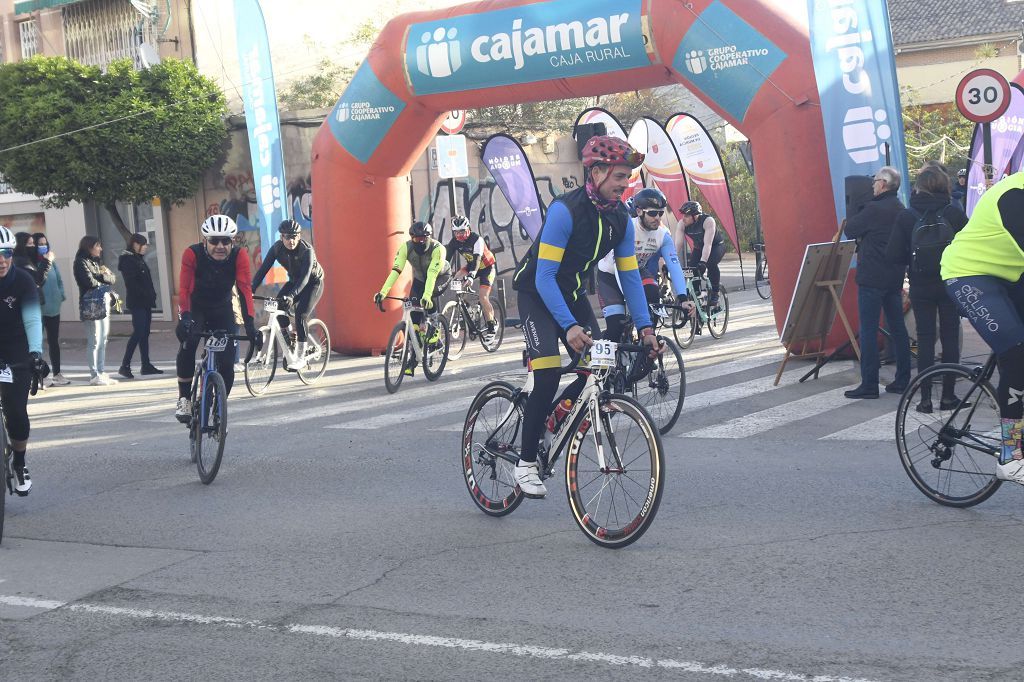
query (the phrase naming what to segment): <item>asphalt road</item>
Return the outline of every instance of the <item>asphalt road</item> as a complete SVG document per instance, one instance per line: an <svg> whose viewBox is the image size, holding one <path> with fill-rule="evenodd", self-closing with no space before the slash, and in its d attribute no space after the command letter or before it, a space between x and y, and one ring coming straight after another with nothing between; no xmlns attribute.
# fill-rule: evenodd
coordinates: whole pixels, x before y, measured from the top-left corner
<svg viewBox="0 0 1024 682"><path fill-rule="evenodd" d="M527 501L508 518L490 519L475 509L460 475L458 428L475 391L496 376L518 379L521 342L515 335L496 356L476 350L454 363L436 385L416 376L393 397L385 394L381 358L340 358L314 389L280 374L264 398L250 398L239 380L230 402L228 451L216 482L204 487L189 462L185 429L173 421L174 389L170 378L49 390L31 404L33 494L8 500L7 528L0 550L0 679L460 679L913 680L1022 679L1020 600L1015 590L1023 536L1019 491L1006 486L981 507L958 511L937 506L917 492L901 469L891 435L896 396L850 403L840 393L858 381L851 362L832 364L819 380L799 385L800 365L771 387L781 355L768 306L751 292L733 293L734 315L725 339L699 338L684 354L689 380L685 412L667 438L667 488L657 519L642 540L618 552L596 547L577 530L557 480L545 501Z"/></svg>

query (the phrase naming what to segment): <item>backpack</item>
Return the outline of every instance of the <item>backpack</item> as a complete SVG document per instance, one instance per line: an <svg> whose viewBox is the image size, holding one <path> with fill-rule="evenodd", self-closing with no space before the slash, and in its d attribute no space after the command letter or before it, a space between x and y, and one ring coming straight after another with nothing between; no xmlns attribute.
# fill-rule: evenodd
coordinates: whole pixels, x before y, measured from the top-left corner
<svg viewBox="0 0 1024 682"><path fill-rule="evenodd" d="M953 227L943 215L945 207L937 210L929 210L923 214L912 208L908 209L917 216L911 235L911 249L910 272L915 275L931 276L938 277L940 272L940 262L943 251L953 239L954 233Z"/></svg>

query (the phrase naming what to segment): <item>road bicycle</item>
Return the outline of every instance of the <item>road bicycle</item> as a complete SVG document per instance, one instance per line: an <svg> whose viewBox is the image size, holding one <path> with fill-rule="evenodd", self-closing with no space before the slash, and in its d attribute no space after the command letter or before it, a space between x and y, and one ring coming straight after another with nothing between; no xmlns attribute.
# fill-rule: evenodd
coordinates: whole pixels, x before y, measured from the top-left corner
<svg viewBox="0 0 1024 682"><path fill-rule="evenodd" d="M553 433L547 431L538 453L538 466L541 479L552 478L559 455L565 450L565 488L573 519L587 538L605 548L621 548L639 539L651 525L660 504L665 480L663 447L660 434L646 410L632 398L607 391L602 382L611 368L625 364L625 354L645 351L640 346L595 340L586 366L580 366L574 358L561 374L576 373L587 380L583 391ZM517 388L503 380L489 383L476 395L467 413L462 434L461 460L464 480L475 505L488 516L500 517L513 512L525 498L513 477L513 470L519 458L519 445L526 402L533 387L533 373L529 370L524 386Z"/></svg>
<svg viewBox="0 0 1024 682"><path fill-rule="evenodd" d="M672 429L678 418L684 403L686 387L685 369L681 353L675 342L659 334L658 340L665 344L665 350L655 359L650 359L647 352L625 353L626 361L623 367L616 367L609 371L606 380L606 387L610 392L624 394L633 398L648 411L661 435L665 435ZM671 323L672 312L677 306L669 293L667 298L663 295L660 304L649 306L652 321L656 332ZM627 314L620 345L638 345L640 340L631 316Z"/></svg>
<svg viewBox="0 0 1024 682"><path fill-rule="evenodd" d="M915 486L928 497L939 504L955 507L969 507L987 500L1003 482L995 477L995 469L1001 450L1001 430L1000 413L991 379L996 367L996 357L992 354L981 367L973 367L952 363L936 364L917 375L900 398L895 424L896 442L902 465ZM937 388L940 399L934 400Z"/></svg>
<svg viewBox="0 0 1024 682"><path fill-rule="evenodd" d="M316 383L326 372L330 357L330 335L326 326L320 319L312 318L307 321L307 346L302 363L297 355L297 338L293 330L287 337L282 330L278 318L280 314L291 314L293 310L279 310L280 302L277 298L253 295L253 299L264 301L263 308L268 316L268 323L258 329L263 339L263 347L244 366L245 383L250 395L257 396L265 392L275 376L279 354L285 371L294 371L303 383L309 385Z"/></svg>
<svg viewBox="0 0 1024 682"><path fill-rule="evenodd" d="M488 332L481 304L477 299L472 280L452 279L450 287L456 298L446 303L442 311L442 316L448 323L451 343L449 351L449 359L454 360L459 358L465 349L468 340L479 339L486 352L496 352L503 341L505 319L504 308L500 301L491 299L495 320L495 331ZM471 305L466 299L475 300Z"/></svg>
<svg viewBox="0 0 1024 682"><path fill-rule="evenodd" d="M756 242L751 244L753 250L755 254L756 265L755 276L755 287L758 294L762 299L766 300L770 299L772 294L769 273L769 267L764 243Z"/></svg>
<svg viewBox="0 0 1024 682"><path fill-rule="evenodd" d="M687 291L689 298L695 305L694 312L687 314L678 306L674 308L674 314L672 323L673 335L680 348L688 348L692 343L696 335L702 334L705 327L712 337L717 339L722 337L727 329L729 318L729 299L725 285L720 285L718 303L713 307L708 306L708 296L712 286L706 274L697 276L695 268L683 268L687 281Z"/></svg>
<svg viewBox="0 0 1024 682"><path fill-rule="evenodd" d="M447 363L450 345L450 333L448 324L444 317L436 312L427 313L416 298L387 296L383 298L402 301L403 315L402 320L397 323L391 332L385 353L385 385L388 393L396 393L404 379L406 368L412 368L421 363L426 378L430 381L436 381L441 375ZM412 318L413 312L418 312L424 321L425 327L422 333L418 332ZM382 303L377 305L383 313Z"/></svg>
<svg viewBox="0 0 1024 682"><path fill-rule="evenodd" d="M248 340L247 336L231 334L223 330L194 333L203 342L203 349L198 359L190 393L191 413L184 422L189 430L190 451L191 461L196 465L201 482L208 485L215 479L220 467L227 436L227 389L223 378L217 370L216 355L222 352L233 352L231 341ZM245 365L253 356L254 346L250 344Z"/></svg>
<svg viewBox="0 0 1024 682"><path fill-rule="evenodd" d="M14 484L13 459L13 451L6 425L6 422L2 408L2 398L0 398L0 464L6 490L0 488L0 541L2 543L4 528L6 497L15 495ZM8 363L0 358L0 383L12 383L14 379L13 371L19 369L29 369L26 365L19 363ZM40 386L37 377L33 377L29 392L33 397L37 392Z"/></svg>

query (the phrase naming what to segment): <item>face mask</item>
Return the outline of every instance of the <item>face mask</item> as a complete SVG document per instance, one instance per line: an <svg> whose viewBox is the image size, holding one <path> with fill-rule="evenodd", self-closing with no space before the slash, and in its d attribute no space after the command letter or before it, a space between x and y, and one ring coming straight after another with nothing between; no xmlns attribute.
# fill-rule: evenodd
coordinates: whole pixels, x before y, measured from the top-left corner
<svg viewBox="0 0 1024 682"><path fill-rule="evenodd" d="M415 251L419 254L425 253L427 247L427 243L413 243L413 247Z"/></svg>
<svg viewBox="0 0 1024 682"><path fill-rule="evenodd" d="M42 256L46 254L49 250L49 249L48 245L41 245L36 247L38 254L38 255Z"/></svg>
<svg viewBox="0 0 1024 682"><path fill-rule="evenodd" d="M37 257L37 246L27 246L26 251L29 257L33 259Z"/></svg>

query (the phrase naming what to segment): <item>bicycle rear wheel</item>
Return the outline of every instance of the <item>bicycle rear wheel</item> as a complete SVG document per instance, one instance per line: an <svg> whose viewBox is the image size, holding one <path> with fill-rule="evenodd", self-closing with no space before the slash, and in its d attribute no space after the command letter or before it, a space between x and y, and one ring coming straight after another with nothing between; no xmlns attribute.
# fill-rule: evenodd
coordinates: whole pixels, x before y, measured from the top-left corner
<svg viewBox="0 0 1024 682"><path fill-rule="evenodd" d="M585 415L569 443L566 465L566 490L574 520L587 537L596 544L609 548L621 548L639 539L650 526L658 509L664 486L664 458L661 437L646 411L633 399L620 395L606 395L598 399L602 433L600 440L594 432L590 414ZM603 443L606 467L603 471L597 456L598 442Z"/></svg>
<svg viewBox="0 0 1024 682"><path fill-rule="evenodd" d="M259 332L263 339L263 346L259 353L254 354L252 358L244 365L244 375L246 388L253 397L261 395L269 386L275 375L277 363L277 351L275 339L271 334L269 324L260 328Z"/></svg>
<svg viewBox="0 0 1024 682"><path fill-rule="evenodd" d="M689 347L693 342L696 332L696 318L699 313L696 309L684 317L685 311L677 307L673 310L673 322L672 324L673 336L679 347L684 349Z"/></svg>
<svg viewBox="0 0 1024 682"><path fill-rule="evenodd" d="M727 291L724 286L720 286L719 291L719 297L717 305L709 310L709 318L707 324L708 330L712 337L717 339L721 338L724 334L728 325L729 317L729 301Z"/></svg>
<svg viewBox="0 0 1024 682"><path fill-rule="evenodd" d="M915 486L930 499L945 506L970 507L987 499L1000 487L1001 481L994 476L1001 447L1001 427L999 410L994 389L987 380L974 387L974 373L969 368L955 364L938 364L915 376L901 397L896 416L896 442L902 465ZM955 396L966 403L958 407L959 400L933 400L933 392L937 395ZM922 404L932 412L921 411Z"/></svg>
<svg viewBox="0 0 1024 682"><path fill-rule="evenodd" d="M423 360L423 368L425 377L430 381L436 381L442 374L448 360L450 344L450 334L447 320L439 314L428 326L423 338L430 339L433 335L436 328L438 339L434 343L424 342L425 348Z"/></svg>
<svg viewBox="0 0 1024 682"><path fill-rule="evenodd" d="M771 298L771 288L769 276L769 272L767 259L765 257L755 277L755 284L758 295L763 299L767 300Z"/></svg>
<svg viewBox="0 0 1024 682"><path fill-rule="evenodd" d="M325 373L329 362L331 349L329 332L325 324L320 319L312 319L307 322L307 334L306 363L305 367L297 371L300 381L308 385L316 383Z"/></svg>
<svg viewBox="0 0 1024 682"><path fill-rule="evenodd" d="M410 352L405 321L397 323L391 333L385 353L385 383L387 391L393 394L398 390L404 377L405 366Z"/></svg>
<svg viewBox="0 0 1024 682"><path fill-rule="evenodd" d="M514 406L514 387L506 382L497 381L488 384L477 394L470 406L463 429L461 458L464 481L474 502L481 511L490 516L503 516L515 510L524 498L514 481L513 470L518 458L518 446L523 416L522 406Z"/></svg>
<svg viewBox="0 0 1024 682"><path fill-rule="evenodd" d="M449 359L454 360L458 359L464 351L467 342L468 332L467 326L464 321L461 306L457 300L447 302L442 311L442 317L448 322L450 336Z"/></svg>
<svg viewBox="0 0 1024 682"><path fill-rule="evenodd" d="M681 354L675 343L663 337L659 337L666 345L665 351L657 358L650 373L633 384L632 388L636 401L647 410L660 434L665 435L672 429L677 420L683 406L686 386L684 365Z"/></svg>
<svg viewBox="0 0 1024 682"><path fill-rule="evenodd" d="M201 482L208 485L215 479L220 467L227 434L227 393L223 378L218 372L210 372L203 383L203 389L198 408L194 408L195 450L197 469Z"/></svg>

